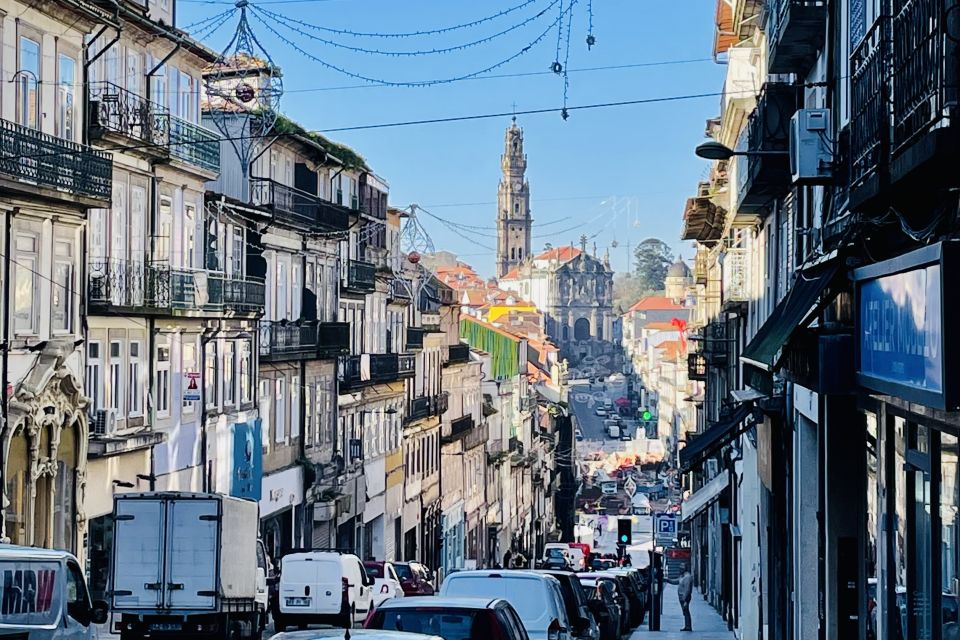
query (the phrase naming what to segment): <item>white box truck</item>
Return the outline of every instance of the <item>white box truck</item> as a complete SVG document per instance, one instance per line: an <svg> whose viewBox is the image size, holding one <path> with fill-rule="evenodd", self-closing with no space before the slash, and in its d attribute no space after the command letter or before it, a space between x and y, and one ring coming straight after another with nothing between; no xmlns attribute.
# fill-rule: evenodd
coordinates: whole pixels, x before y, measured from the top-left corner
<svg viewBox="0 0 960 640"><path fill-rule="evenodd" d="M262 549L258 549L259 509L257 502L216 494L168 492L117 495L114 502L114 546L111 570L111 607L115 617L115 628L124 640L184 637L225 640L260 640L266 623L265 572Z"/></svg>

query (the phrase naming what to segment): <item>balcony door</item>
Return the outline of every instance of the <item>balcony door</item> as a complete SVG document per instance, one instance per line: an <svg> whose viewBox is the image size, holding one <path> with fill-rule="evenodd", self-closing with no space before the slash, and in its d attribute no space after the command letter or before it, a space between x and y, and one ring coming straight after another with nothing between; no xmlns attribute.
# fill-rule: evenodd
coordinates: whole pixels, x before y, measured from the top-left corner
<svg viewBox="0 0 960 640"><path fill-rule="evenodd" d="M111 303L118 306L125 306L130 278L127 259L127 235L129 230L127 223L127 186L125 182L115 181L113 185L113 196L110 214L110 254L116 269L115 285L111 293Z"/></svg>

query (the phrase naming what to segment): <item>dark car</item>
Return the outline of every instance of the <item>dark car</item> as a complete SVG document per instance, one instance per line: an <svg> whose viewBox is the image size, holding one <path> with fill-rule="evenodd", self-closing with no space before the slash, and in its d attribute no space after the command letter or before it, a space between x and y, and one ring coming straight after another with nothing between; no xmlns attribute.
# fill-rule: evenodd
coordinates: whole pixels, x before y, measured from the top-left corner
<svg viewBox="0 0 960 640"><path fill-rule="evenodd" d="M368 629L383 629L426 634L440 637L446 640L484 639L501 640L529 640L520 617L506 600L498 598L432 597L413 597L385 601L367 620L364 627Z"/></svg>
<svg viewBox="0 0 960 640"><path fill-rule="evenodd" d="M545 570L540 571L556 578L560 583L569 621L570 620L572 637L577 640L600 640L599 626L589 608L587 600L576 574L571 571Z"/></svg>
<svg viewBox="0 0 960 640"><path fill-rule="evenodd" d="M616 560L605 558L595 558L591 561L590 568L594 571L601 571L616 568L617 564Z"/></svg>
<svg viewBox="0 0 960 640"><path fill-rule="evenodd" d="M612 581L605 579L595 580L592 576L581 574L579 578L583 592L587 600L587 604L599 628L601 640L617 640L621 637L622 625L620 608L615 596L615 585Z"/></svg>
<svg viewBox="0 0 960 640"><path fill-rule="evenodd" d="M619 586L627 596L630 602L631 620L631 626L636 627L642 624L647 606L647 588L645 582L640 578L641 570L630 567L626 567L602 573L601 575L612 574L618 581Z"/></svg>
<svg viewBox="0 0 960 640"><path fill-rule="evenodd" d="M611 574L601 573L590 573L581 575L581 581L585 577L598 583L605 581L613 585L614 596L620 609L620 616L621 634L628 634L630 630L634 627L630 598L627 594L623 581L626 581L622 577Z"/></svg>
<svg viewBox="0 0 960 640"><path fill-rule="evenodd" d="M404 596L434 595L435 590L429 579L429 572L424 565L414 562L398 562L393 564L400 581Z"/></svg>

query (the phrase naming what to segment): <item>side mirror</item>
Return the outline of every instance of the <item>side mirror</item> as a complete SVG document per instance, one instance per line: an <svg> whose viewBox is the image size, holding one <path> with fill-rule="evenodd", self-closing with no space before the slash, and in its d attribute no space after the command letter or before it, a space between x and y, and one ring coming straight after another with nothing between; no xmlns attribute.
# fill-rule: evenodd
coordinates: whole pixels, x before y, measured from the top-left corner
<svg viewBox="0 0 960 640"><path fill-rule="evenodd" d="M100 600L93 601L90 611L90 619L92 623L100 625L104 624L108 621L109 613L109 607L106 601Z"/></svg>

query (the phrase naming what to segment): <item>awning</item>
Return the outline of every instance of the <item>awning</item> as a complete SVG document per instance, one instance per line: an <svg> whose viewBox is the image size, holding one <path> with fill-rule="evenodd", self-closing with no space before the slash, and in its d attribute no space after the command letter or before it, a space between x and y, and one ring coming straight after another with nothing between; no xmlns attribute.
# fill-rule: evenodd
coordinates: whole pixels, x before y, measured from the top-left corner
<svg viewBox="0 0 960 640"><path fill-rule="evenodd" d="M791 290L777 306L742 353L741 360L769 371L775 367L780 352L795 330L811 321L815 315L812 311L818 299L837 273L840 263L836 258L800 272Z"/></svg>
<svg viewBox="0 0 960 640"><path fill-rule="evenodd" d="M696 516L714 502L729 485L729 479L730 475L728 471L723 471L694 493L683 502L681 506L681 521L686 521Z"/></svg>
<svg viewBox="0 0 960 640"><path fill-rule="evenodd" d="M752 403L742 403L737 405L728 416L717 421L705 431L696 435L679 453L681 472L687 472L703 463L704 460L729 443L737 436L752 425L752 420L748 420L753 412Z"/></svg>

